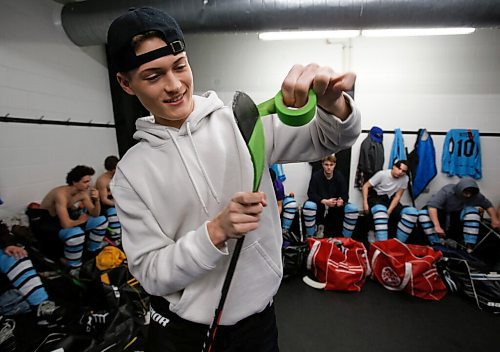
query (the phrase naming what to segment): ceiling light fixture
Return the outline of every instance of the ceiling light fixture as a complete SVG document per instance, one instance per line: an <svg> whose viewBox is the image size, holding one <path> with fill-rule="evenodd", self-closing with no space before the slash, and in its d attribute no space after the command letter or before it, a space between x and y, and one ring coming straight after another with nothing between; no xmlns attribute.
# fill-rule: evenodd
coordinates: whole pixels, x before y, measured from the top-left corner
<svg viewBox="0 0 500 352"><path fill-rule="evenodd" d="M356 37L360 35L360 30L331 30L327 31L289 31L267 32L263 32L258 35L260 40L292 40L315 39L345 38Z"/></svg>
<svg viewBox="0 0 500 352"><path fill-rule="evenodd" d="M460 35L473 33L475 30L475 28L458 27L456 28L421 28L399 29L385 29L363 30L361 31L361 35L367 37L397 37L420 36L425 36L448 35Z"/></svg>

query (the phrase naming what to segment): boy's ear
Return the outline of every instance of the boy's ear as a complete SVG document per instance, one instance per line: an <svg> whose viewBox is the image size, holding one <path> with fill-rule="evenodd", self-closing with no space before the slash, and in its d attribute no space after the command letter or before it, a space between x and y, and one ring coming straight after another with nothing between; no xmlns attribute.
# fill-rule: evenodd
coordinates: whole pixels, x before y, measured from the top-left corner
<svg viewBox="0 0 500 352"><path fill-rule="evenodd" d="M129 80L126 75L120 72L119 71L116 75L117 80L120 85L124 91L130 95L135 95L135 94L132 89L131 89Z"/></svg>

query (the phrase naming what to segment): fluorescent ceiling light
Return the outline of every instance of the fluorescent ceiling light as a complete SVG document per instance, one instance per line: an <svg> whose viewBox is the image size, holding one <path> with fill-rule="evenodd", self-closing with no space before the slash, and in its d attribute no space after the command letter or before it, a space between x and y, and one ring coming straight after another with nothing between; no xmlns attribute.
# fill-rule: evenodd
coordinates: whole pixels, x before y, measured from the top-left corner
<svg viewBox="0 0 500 352"><path fill-rule="evenodd" d="M460 27L456 28L424 28L402 29L386 29L366 30L362 30L361 35L367 37L393 37L416 36L446 35L454 35L469 34L474 32L476 28L467 28Z"/></svg>
<svg viewBox="0 0 500 352"><path fill-rule="evenodd" d="M289 31L269 32L265 32L259 33L259 39L264 40L290 40L313 39L318 39L341 38L349 38L359 36L360 32L359 30L331 30L329 31Z"/></svg>

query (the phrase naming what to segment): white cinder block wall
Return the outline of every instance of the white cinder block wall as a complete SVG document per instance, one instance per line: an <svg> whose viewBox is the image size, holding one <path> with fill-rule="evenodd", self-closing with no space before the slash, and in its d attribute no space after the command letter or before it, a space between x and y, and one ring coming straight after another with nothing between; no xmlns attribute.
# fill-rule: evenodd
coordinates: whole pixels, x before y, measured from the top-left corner
<svg viewBox="0 0 500 352"><path fill-rule="evenodd" d="M65 120L102 123L113 122L113 117L105 55L102 46L85 48L79 48L70 41L60 27L55 26L61 6L52 0L17 0L2 2L0 16L0 115L9 114L13 117L36 118L42 116L48 120ZM118 154L114 128L99 128L9 123L0 122L0 195L5 203L0 208L0 218L5 219L22 214L24 208L30 201L40 201L47 191L53 187L65 183L66 172L79 163L93 166L99 174L104 171L103 162L107 155Z"/></svg>
<svg viewBox="0 0 500 352"><path fill-rule="evenodd" d="M257 103L273 96L293 63L305 64L311 62L330 65L339 71L352 70L357 73L356 100L363 113L363 130L377 125L388 131L398 127L404 130L416 130L421 127L434 131L446 131L451 128L476 128L483 132L500 132L500 37L497 30L480 30L470 36L391 39L375 39L359 38L346 42L330 42L321 40L281 42L261 42L254 34L186 35L190 61L195 75L195 90L201 92L210 89L216 90L225 103L230 104L235 90L247 91ZM51 0L18 0L2 4L0 18L0 114L21 117L38 117L42 115L47 119L104 122L112 121L112 111L103 46L83 48L76 47L55 24L60 5ZM105 156L118 153L114 129L0 123L0 195L6 203L0 207L0 218L19 214L28 202L40 200L51 187L64 183L66 172L77 163L92 165L99 172L103 171L102 163ZM483 178L479 183L482 190L496 205L500 203L500 187L498 155L500 142L499 137L482 137ZM308 164L285 165L287 175L286 192L295 192L300 201L305 200L310 173ZM361 136L353 148L351 170L351 199L361 206L359 190L352 189L354 172L359 154L359 146L365 135ZM418 199L417 205L422 206L430 195L444 184L457 181L440 174L431 184L430 192ZM439 169L443 136L434 136ZM384 142L388 158L393 135L386 135ZM416 135L405 136L407 148L412 150Z"/></svg>

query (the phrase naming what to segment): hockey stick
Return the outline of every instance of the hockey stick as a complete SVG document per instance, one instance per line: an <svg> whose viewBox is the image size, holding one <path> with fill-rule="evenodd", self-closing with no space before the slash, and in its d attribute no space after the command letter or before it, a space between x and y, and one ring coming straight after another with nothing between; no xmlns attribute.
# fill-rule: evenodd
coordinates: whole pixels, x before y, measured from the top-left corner
<svg viewBox="0 0 500 352"><path fill-rule="evenodd" d="M309 90L308 101L305 106L299 109L290 109L283 104L281 91L273 98L264 102L257 106L248 95L242 92L236 92L233 101L233 112L239 129L246 143L251 156L254 173L253 186L252 191L257 192L259 188L265 166L265 143L264 130L261 117L276 113L282 122L291 126L300 126L306 124L314 117L316 108L316 96L312 90ZM244 240L244 236L237 240L234 250L223 285L220 300L213 320L208 332L207 338L203 346L202 352L211 352L216 333L222 316L223 309L241 250Z"/></svg>

